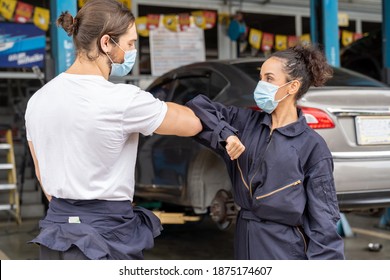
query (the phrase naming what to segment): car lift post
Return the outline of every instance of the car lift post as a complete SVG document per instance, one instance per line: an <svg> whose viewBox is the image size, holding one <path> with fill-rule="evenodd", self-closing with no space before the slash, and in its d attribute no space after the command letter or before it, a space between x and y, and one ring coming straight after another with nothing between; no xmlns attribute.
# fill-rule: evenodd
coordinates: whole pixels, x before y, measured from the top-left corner
<svg viewBox="0 0 390 280"><path fill-rule="evenodd" d="M336 67L340 67L340 50L338 34L339 34L338 27L338 0L310 0L310 19L311 41L315 44L317 44L324 48L324 51L329 64Z"/></svg>
<svg viewBox="0 0 390 280"><path fill-rule="evenodd" d="M74 47L72 38L68 36L62 28L58 28L56 24L51 24L51 30L50 28L51 36L51 56L54 61L54 65L55 73L47 73L54 77L63 72L73 64L75 57ZM57 19L63 11L67 11L74 16L77 14L77 0L69 0L65 1L61 0L50 0L50 22L55 23ZM47 74L46 80L50 80Z"/></svg>
<svg viewBox="0 0 390 280"><path fill-rule="evenodd" d="M378 227L382 229L389 229L390 231L390 208L386 208L384 213L381 217Z"/></svg>
<svg viewBox="0 0 390 280"><path fill-rule="evenodd" d="M382 0L382 42L383 46L382 50L383 58L383 81L389 85L390 85L390 0Z"/></svg>
<svg viewBox="0 0 390 280"><path fill-rule="evenodd" d="M337 230L340 235L344 237L353 237L354 235L354 234L346 217L344 213L340 213L340 219L337 225Z"/></svg>

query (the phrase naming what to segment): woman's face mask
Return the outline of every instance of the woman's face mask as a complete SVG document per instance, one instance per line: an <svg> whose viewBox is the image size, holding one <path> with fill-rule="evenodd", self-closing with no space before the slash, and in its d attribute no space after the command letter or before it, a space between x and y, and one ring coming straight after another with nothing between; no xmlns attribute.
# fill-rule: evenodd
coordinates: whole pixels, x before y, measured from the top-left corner
<svg viewBox="0 0 390 280"><path fill-rule="evenodd" d="M121 63L114 63L113 61L107 53L107 55L112 64L111 65L111 71L110 76L117 76L122 77L128 74L132 69L135 63L137 51L136 49L127 51L125 51L120 47L118 43L117 43L111 38L112 41L125 53L124 58L124 62L120 64Z"/></svg>
<svg viewBox="0 0 390 280"><path fill-rule="evenodd" d="M276 109L277 105L289 95L289 93L287 93L284 97L279 100L275 100L275 96L279 88L283 87L288 84L292 82L292 81L286 83L280 86L275 85L264 81L259 81L256 88L254 92L254 98L258 107L267 113L270 114Z"/></svg>

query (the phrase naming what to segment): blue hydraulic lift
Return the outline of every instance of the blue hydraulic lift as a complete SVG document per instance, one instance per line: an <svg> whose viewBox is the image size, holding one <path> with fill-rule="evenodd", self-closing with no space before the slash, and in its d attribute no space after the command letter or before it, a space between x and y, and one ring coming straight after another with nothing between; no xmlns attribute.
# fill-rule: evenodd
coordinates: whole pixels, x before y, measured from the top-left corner
<svg viewBox="0 0 390 280"><path fill-rule="evenodd" d="M389 85L390 85L390 0L382 0L382 41L383 47L382 45L383 61L383 81ZM387 208L381 218L379 223L379 227L387 229L390 227L390 208Z"/></svg>
<svg viewBox="0 0 390 280"><path fill-rule="evenodd" d="M340 48L339 44L338 29L338 0L311 0L310 7L310 20L311 40L314 44L318 44L323 47L326 56L329 64L339 68L340 64Z"/></svg>
<svg viewBox="0 0 390 280"><path fill-rule="evenodd" d="M50 0L51 28L50 30L51 34L51 45L52 53L51 53L53 62L54 72L53 74L56 76L62 72L63 72L73 64L75 56L74 51L73 39L67 35L65 31L61 27L57 27L55 23L57 19L63 11L68 11L72 16L76 16L77 12L77 0L69 0L65 1L61 0Z"/></svg>
<svg viewBox="0 0 390 280"><path fill-rule="evenodd" d="M382 0L382 35L383 41L382 39L383 45L382 51L383 55L383 70L384 68L383 78L384 82L390 85L390 0Z"/></svg>

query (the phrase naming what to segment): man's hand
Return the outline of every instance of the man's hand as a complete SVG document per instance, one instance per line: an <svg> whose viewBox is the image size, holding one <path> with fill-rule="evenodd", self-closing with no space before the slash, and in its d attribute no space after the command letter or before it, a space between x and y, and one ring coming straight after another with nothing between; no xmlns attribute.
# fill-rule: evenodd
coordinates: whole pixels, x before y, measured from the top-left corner
<svg viewBox="0 0 390 280"><path fill-rule="evenodd" d="M241 142L237 136L231 135L233 136L229 136L226 140L226 150L232 161L236 159L245 151L245 147Z"/></svg>

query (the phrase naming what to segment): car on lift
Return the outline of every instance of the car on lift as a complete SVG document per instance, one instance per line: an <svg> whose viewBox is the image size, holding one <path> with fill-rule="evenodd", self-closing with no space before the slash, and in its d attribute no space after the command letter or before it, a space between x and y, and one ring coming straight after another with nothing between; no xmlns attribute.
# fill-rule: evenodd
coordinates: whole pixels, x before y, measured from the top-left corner
<svg viewBox="0 0 390 280"><path fill-rule="evenodd" d="M367 35L354 42L342 50L340 54L340 62L342 67L358 72L371 77L379 81L382 81L383 62L382 45L382 30L377 30L368 33Z"/></svg>
<svg viewBox="0 0 390 280"><path fill-rule="evenodd" d="M344 210L387 207L390 203L390 88L374 79L346 69L334 68L334 77L323 87L310 89L298 104L305 114L308 124L326 140L334 159L334 176L340 208ZM155 135L141 136L136 167L136 186L135 197L183 207L198 215L209 214L221 229L226 228L234 218L236 209L231 194L231 182L224 163L218 155L192 138ZM180 67L169 72L156 79L146 90L161 100L184 104L199 94L203 94L220 103L258 110L253 97L253 92L259 79L259 69L263 61L258 58L234 60L202 62Z"/></svg>

